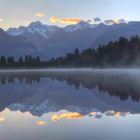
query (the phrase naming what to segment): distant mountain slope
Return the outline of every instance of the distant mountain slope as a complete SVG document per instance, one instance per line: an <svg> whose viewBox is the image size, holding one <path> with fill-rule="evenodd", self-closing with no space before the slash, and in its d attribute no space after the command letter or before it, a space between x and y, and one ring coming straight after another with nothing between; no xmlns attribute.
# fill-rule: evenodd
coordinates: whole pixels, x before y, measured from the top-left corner
<svg viewBox="0 0 140 140"><path fill-rule="evenodd" d="M26 26L21 26L18 28L9 28L7 31L8 34L15 36L23 36L30 41L35 45L40 47L42 42L45 42L45 40L50 39L53 35L61 30L68 32L74 32L80 30L91 29L96 27L98 25L93 25L86 22L81 22L75 25L69 25L63 28L58 27L58 26L51 25L47 25L40 23L42 22L37 21L36 22L32 22L29 26L25 27Z"/></svg>
<svg viewBox="0 0 140 140"><path fill-rule="evenodd" d="M67 32L64 30L63 29L54 34L50 39L48 39L44 42L43 42L41 46L43 51L46 52L48 57L57 57L63 55L72 51L76 48L80 48L78 49L82 50L89 47L91 43L97 40L101 36L107 32L117 29L122 28L120 27L126 26L126 24L122 24L116 25L108 26L104 24L100 24L95 28L89 28L81 30L79 30L71 32Z"/></svg>
<svg viewBox="0 0 140 140"><path fill-rule="evenodd" d="M26 56L24 55L28 54L32 53L30 54L35 55L39 54L39 53L32 43L26 40L25 38L17 36L16 37L12 36L11 36L5 32L1 29L0 30L0 55L11 56Z"/></svg>
<svg viewBox="0 0 140 140"><path fill-rule="evenodd" d="M100 45L106 44L111 41L115 41L119 39L121 37L125 37L129 39L130 38L133 36L137 35L140 36L140 22L129 22L131 23L127 24L126 25L116 29L114 29L110 31L106 32L100 36L100 37L93 41L93 43L88 47L95 48L96 48Z"/></svg>

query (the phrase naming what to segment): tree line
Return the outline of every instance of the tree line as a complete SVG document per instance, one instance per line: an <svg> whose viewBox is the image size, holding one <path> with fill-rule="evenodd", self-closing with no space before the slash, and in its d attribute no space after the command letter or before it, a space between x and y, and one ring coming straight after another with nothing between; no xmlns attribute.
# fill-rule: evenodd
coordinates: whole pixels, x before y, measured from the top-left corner
<svg viewBox="0 0 140 140"><path fill-rule="evenodd" d="M129 39L122 37L120 37L117 41L111 42L105 45L101 45L96 49L94 49L94 46L90 46L92 47L81 51L79 49L75 49L72 53L68 53L64 56L50 59L52 60L41 61L39 56L35 57L31 55L27 55L23 58L22 56L15 60L14 56L10 57L1 56L0 59L0 67L121 67L140 66L140 38L136 35Z"/></svg>
<svg viewBox="0 0 140 140"><path fill-rule="evenodd" d="M17 59L14 58L14 56L10 57L1 56L0 59L0 67L40 67L41 63L40 58L39 56L35 57L34 57L31 55L26 55L24 58L21 56Z"/></svg>
<svg viewBox="0 0 140 140"><path fill-rule="evenodd" d="M47 66L60 67L125 67L136 66L140 66L140 39L137 35L135 36L134 36L128 40L127 38L121 37L116 41L112 42L110 42L106 45L101 45L96 49L94 49L94 46L91 46L91 48L86 49L80 52L79 49L75 49L74 52L70 53L63 57L53 58L49 61L47 62Z"/></svg>

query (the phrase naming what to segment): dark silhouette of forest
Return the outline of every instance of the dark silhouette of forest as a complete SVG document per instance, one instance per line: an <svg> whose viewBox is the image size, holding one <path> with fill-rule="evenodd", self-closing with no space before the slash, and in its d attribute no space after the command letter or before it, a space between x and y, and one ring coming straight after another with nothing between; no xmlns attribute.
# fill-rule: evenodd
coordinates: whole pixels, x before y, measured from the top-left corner
<svg viewBox="0 0 140 140"><path fill-rule="evenodd" d="M1 56L0 59L0 66L1 68L6 67L32 67L123 67L140 66L140 37L136 36L131 37L133 38L129 39L122 37L117 41L113 42L110 42L106 45L101 45L96 49L95 50L93 45L91 48L86 49L82 51L79 51L79 49L75 49L74 52L68 53L64 56L63 56L56 58L52 58L51 60L45 61L41 61L39 56L35 57L31 55L27 55L23 58L22 56L15 60L14 56L10 57Z"/></svg>
<svg viewBox="0 0 140 140"><path fill-rule="evenodd" d="M53 57L52 60L47 62L47 66L58 66L63 67L61 66L72 67L116 67L127 66L125 67L132 66L140 66L140 38L137 36L133 36L129 41L127 38L121 37L118 41L112 42L110 42L106 45L100 45L97 49L93 49L94 47L95 46L91 46L91 48L89 48L81 52L77 49L75 49L73 53L69 53L64 57L59 57L55 59Z"/></svg>
<svg viewBox="0 0 140 140"><path fill-rule="evenodd" d="M27 55L23 58L21 55L18 59L19 60L15 60L14 56L10 57L1 56L0 59L0 66L1 68L6 67L16 67L14 68L19 67L40 67L43 62L40 61L40 57L39 56L35 57L34 57L31 55Z"/></svg>

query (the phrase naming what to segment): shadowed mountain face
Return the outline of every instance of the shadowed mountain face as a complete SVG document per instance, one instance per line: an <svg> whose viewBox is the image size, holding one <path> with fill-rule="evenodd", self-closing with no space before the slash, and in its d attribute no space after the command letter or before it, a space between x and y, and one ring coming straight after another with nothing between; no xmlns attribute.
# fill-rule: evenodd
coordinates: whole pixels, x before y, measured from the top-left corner
<svg viewBox="0 0 140 140"><path fill-rule="evenodd" d="M133 36L136 35L138 35L139 37L140 33L140 22L131 22L128 24L124 24L124 26L120 26L120 28L114 29L107 32L103 34L98 38L94 41L93 42L91 46L88 47L94 48L98 47L100 43L102 45L106 44L111 41L115 41L119 39L121 37L125 37L129 39Z"/></svg>
<svg viewBox="0 0 140 140"><path fill-rule="evenodd" d="M52 112L56 112L60 110L67 110L71 112L78 112L82 114L88 114L89 112L96 111L104 112L108 110L125 111L123 112L139 113L140 111L139 106L140 90L139 86L140 82L140 72L136 70L131 71L127 70L122 71L120 70L107 70L103 71L93 70L79 70L75 71L69 70L63 70L57 71L53 70L49 71L32 71L28 72L26 71L18 72L10 72L0 73L0 79L1 83L0 88L1 88L0 99L1 104L0 109L1 111L7 107L13 110L19 110L23 112L30 111L33 115L40 116L45 113Z"/></svg>
<svg viewBox="0 0 140 140"><path fill-rule="evenodd" d="M55 33L52 37L48 39L44 42L43 42L41 46L42 46L44 51L49 52L47 55L49 56L47 57L57 57L73 51L73 50L77 48L80 50L82 50L90 47L93 42L97 40L103 35L106 34L111 31L117 31L126 26L128 25L126 24L121 24L109 26L104 24L99 24L97 27L93 28L84 29L71 32L67 32L64 30L63 29ZM98 44L97 42L96 45L91 47L97 48L100 44L101 43L100 40ZM131 34L136 35L136 34L132 32ZM112 39L111 37L109 40L110 42ZM121 36L121 34L118 34L118 36ZM114 39L116 38L112 38ZM46 46L48 47L45 47Z"/></svg>
<svg viewBox="0 0 140 140"><path fill-rule="evenodd" d="M8 34L1 29L0 30L0 55L9 56L16 56L14 57L25 56L27 54L40 55L41 53L37 51L37 50L33 44L25 39L24 37L14 36L12 36Z"/></svg>

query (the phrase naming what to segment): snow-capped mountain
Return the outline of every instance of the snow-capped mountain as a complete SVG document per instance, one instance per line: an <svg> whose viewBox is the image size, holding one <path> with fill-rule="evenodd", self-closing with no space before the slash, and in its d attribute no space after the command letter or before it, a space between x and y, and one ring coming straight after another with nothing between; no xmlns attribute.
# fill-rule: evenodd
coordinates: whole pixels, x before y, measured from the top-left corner
<svg viewBox="0 0 140 140"><path fill-rule="evenodd" d="M122 36L128 38L129 38L136 35L140 35L140 22L134 22L115 24L111 25L107 25L103 23L101 23L97 25L90 24L87 22L83 22L83 21L77 24L73 25L71 25L61 28L57 26L51 25L47 25L40 23L42 22L36 21L38 22L33 22L28 26L26 27L22 26L18 28L11 28L6 32L15 38L21 36L26 40L34 45L38 52L41 52L45 57L43 58L51 59L49 58L63 56L77 48L82 51L83 50L87 48L96 48L101 44L106 44L110 41L113 41L118 39ZM3 44L0 44L2 46L3 48Z"/></svg>
<svg viewBox="0 0 140 140"><path fill-rule="evenodd" d="M45 38L46 39L47 39L52 35L59 30L59 27L52 25L47 25L40 23L42 22L37 21L35 22L33 22L28 26L27 27L21 26L18 28L9 28L7 31L8 34L16 36L26 34L31 34L35 35L33 34L38 34Z"/></svg>
<svg viewBox="0 0 140 140"><path fill-rule="evenodd" d="M22 112L29 112L33 115L37 116L41 116L46 113L55 112L61 111L62 110L66 110L70 112L77 112L82 114L86 114L85 115L91 112L98 111L100 111L95 108L87 108L76 106L66 106L62 108L59 106L55 104L49 100L48 99L46 100L42 103L38 105L31 105L16 103L12 104L9 106L7 107L12 111L16 111L18 110Z"/></svg>
<svg viewBox="0 0 140 140"><path fill-rule="evenodd" d="M73 31L88 29L97 27L97 25L90 24L87 22L85 22L83 21L77 24L73 25L69 25L65 27L62 28L61 26L61 28L57 26L51 25L47 25L43 24L39 21L35 21L37 22L33 22L28 26L27 27L21 26L18 28L9 28L7 31L8 34L15 36L21 35L25 36L26 34L30 34L35 35L33 34L38 34L45 38L46 39L47 39L53 35L54 34L61 29L67 32L75 32Z"/></svg>
<svg viewBox="0 0 140 140"><path fill-rule="evenodd" d="M14 57L24 56L29 53L30 53L36 56L37 55L39 54L42 55L42 53L40 54L36 48L33 44L34 43L32 43L24 38L25 37L19 36L12 36L6 33L4 30L0 29L0 55L9 56L16 56Z"/></svg>

